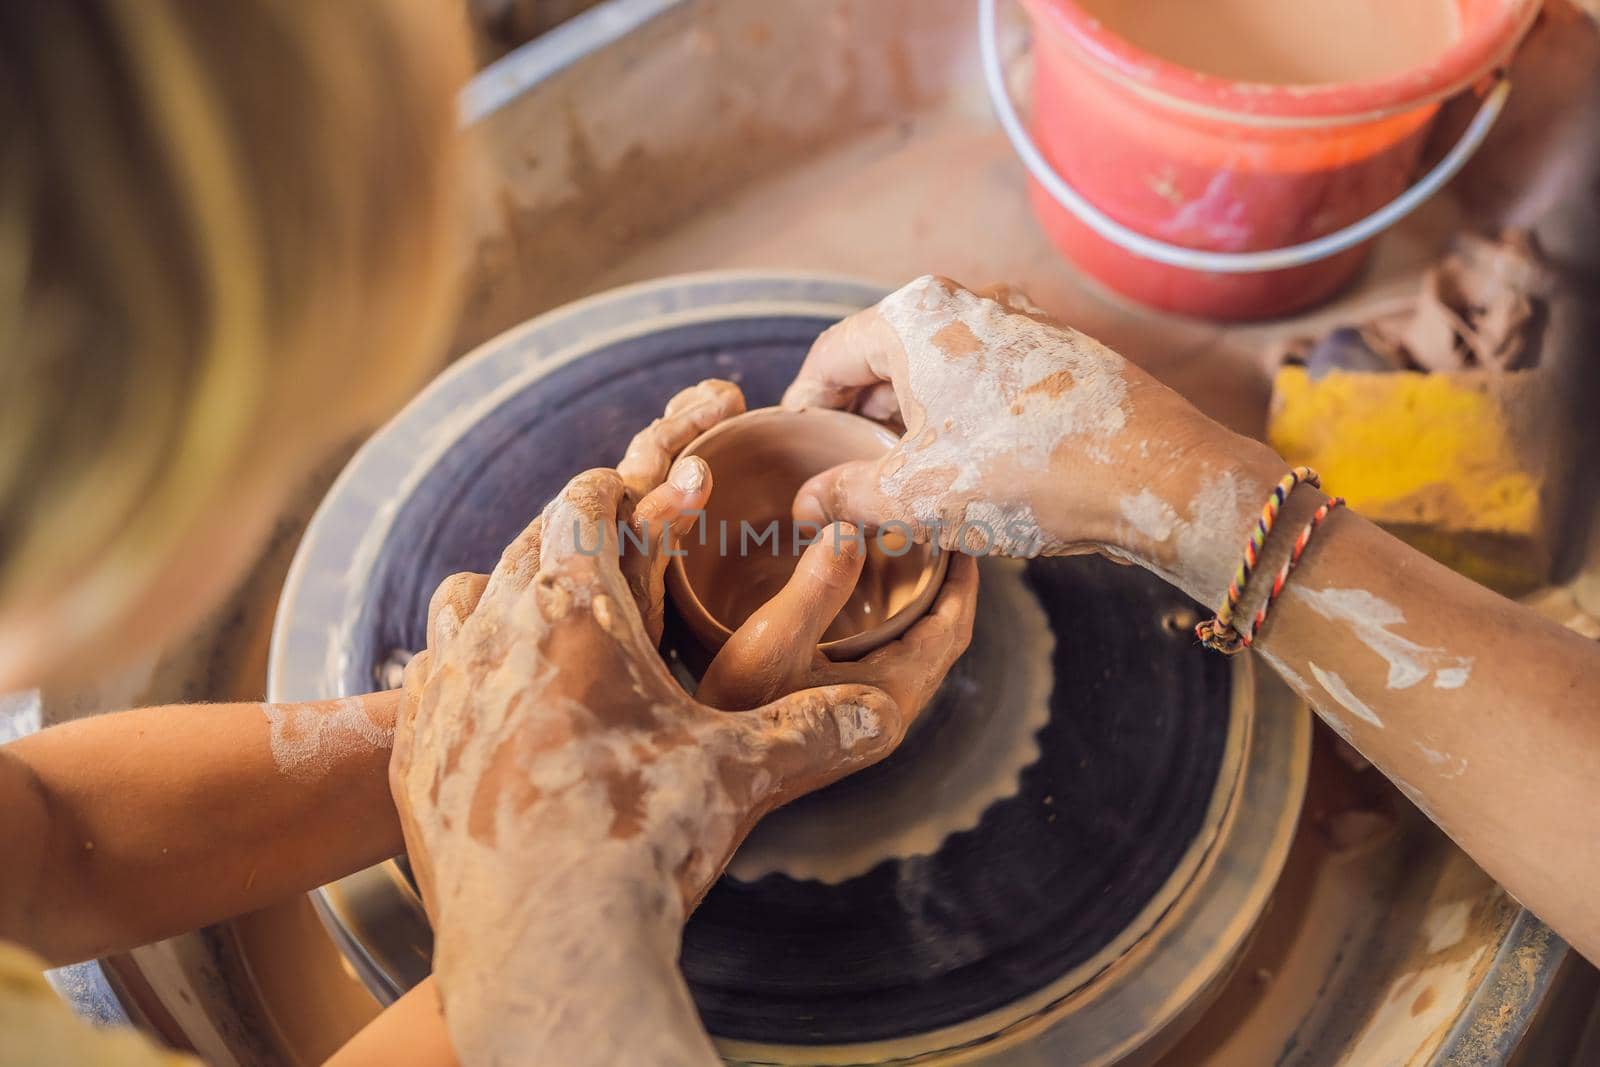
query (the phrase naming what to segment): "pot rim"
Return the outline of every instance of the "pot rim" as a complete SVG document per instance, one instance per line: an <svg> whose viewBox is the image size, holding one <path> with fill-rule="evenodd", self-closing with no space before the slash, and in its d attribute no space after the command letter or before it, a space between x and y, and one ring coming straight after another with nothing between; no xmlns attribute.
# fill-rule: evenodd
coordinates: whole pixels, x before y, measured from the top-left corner
<svg viewBox="0 0 1600 1067"><path fill-rule="evenodd" d="M845 637L819 642L818 649L835 661L856 659L900 636L929 609L948 572L949 554L933 544L910 600L875 626ZM681 450L675 459L694 455L708 443L749 426L779 418L831 419L855 427L865 424L884 442L886 452L900 439L883 424L851 412L822 408L789 409L778 407L762 407L733 416L704 431ZM670 595L692 632L716 634L714 653L735 631L709 611L689 581L682 554L674 554L668 561L667 580Z"/></svg>

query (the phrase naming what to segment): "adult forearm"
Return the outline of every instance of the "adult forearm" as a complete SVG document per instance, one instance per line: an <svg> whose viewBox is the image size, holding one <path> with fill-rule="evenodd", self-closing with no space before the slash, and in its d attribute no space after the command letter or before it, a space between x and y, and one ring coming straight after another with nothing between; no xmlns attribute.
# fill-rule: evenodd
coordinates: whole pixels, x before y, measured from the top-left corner
<svg viewBox="0 0 1600 1067"><path fill-rule="evenodd" d="M226 704L148 708L66 724L15 742L5 749L8 789L29 813L4 831L27 852L16 890L0 913L0 936L24 942L55 962L80 959L139 944L253 909L397 853L403 844L386 777L396 703L394 693L369 697L305 705Z"/></svg>
<svg viewBox="0 0 1600 1067"><path fill-rule="evenodd" d="M660 892L616 869L598 847L595 870L577 866L563 871L527 865L514 894L498 892L506 878L463 878L460 887L478 886L440 919L434 964L450 1035L464 1067L510 1067L531 1062L587 1067L640 1062L662 1067L710 1067L721 1062L702 1025L676 961L681 942L682 908L674 891Z"/></svg>
<svg viewBox="0 0 1600 1067"><path fill-rule="evenodd" d="M1595 820L1600 801L1600 646L1456 574L1355 515L1335 513L1274 610L1257 646L1261 655L1317 708L1322 717L1382 770L1497 880L1591 959L1600 959L1600 912L1591 889L1600 879L1600 837Z"/></svg>
<svg viewBox="0 0 1600 1067"><path fill-rule="evenodd" d="M1385 773L1501 883L1589 956L1600 956L1600 913L1589 889L1600 877L1600 838L1593 821L1600 797L1600 647L1453 572L1346 509L1326 518L1255 640L1254 651L1311 702L1323 719ZM1184 517L1170 524L1143 522L1159 539L1135 533L1125 541L1129 554L1176 582L1213 610L1226 589L1268 491L1289 466L1257 443L1217 438L1188 469L1171 468L1173 479L1188 479L1187 493L1168 489L1168 497L1191 500ZM1302 486L1289 499L1238 611L1238 626L1248 630L1299 530L1326 496ZM1130 508L1134 520L1153 513Z"/></svg>
<svg viewBox="0 0 1600 1067"><path fill-rule="evenodd" d="M1268 493L1289 467L1267 447L1228 432L1136 366L1002 286L983 294L929 275L822 333L785 396L785 405L898 409L908 433L881 462L844 464L811 478L796 496L797 519L843 519L870 526L908 520L931 535L930 518L1010 530L987 546L1002 552L1061 554L1098 550L1161 574L1212 610L1221 599ZM1256 647L1379 766L1396 778L1491 872L1583 950L1600 955L1600 911L1586 901L1600 872L1600 838L1593 826L1600 758L1600 650L1459 577L1349 513L1335 511L1267 622ZM1304 488L1292 496L1236 616L1247 630L1298 530L1322 498ZM951 543L983 542L960 529Z"/></svg>

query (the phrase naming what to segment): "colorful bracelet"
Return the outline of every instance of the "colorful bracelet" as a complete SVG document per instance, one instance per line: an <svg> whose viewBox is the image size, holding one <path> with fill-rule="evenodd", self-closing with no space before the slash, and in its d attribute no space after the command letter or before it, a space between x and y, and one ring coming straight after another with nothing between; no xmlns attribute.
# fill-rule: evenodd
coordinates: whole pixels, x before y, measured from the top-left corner
<svg viewBox="0 0 1600 1067"><path fill-rule="evenodd" d="M1269 611L1285 586L1289 576L1298 565L1314 531L1331 512L1346 503L1343 497L1333 497L1323 503L1301 530L1295 541L1291 554L1277 573L1267 598L1255 615L1250 633L1240 635L1244 646L1249 647L1260 633Z"/></svg>
<svg viewBox="0 0 1600 1067"><path fill-rule="evenodd" d="M1224 601L1213 618L1196 627L1196 636L1206 646L1231 654L1248 646L1249 641L1233 624L1233 617L1245 589L1259 562L1261 552L1289 495L1296 486L1303 483L1319 488L1321 478L1309 467L1296 467L1283 477L1270 494L1247 543L1239 565L1227 590ZM1301 535L1307 539L1318 518ZM1280 579L1286 579L1287 571L1280 573Z"/></svg>

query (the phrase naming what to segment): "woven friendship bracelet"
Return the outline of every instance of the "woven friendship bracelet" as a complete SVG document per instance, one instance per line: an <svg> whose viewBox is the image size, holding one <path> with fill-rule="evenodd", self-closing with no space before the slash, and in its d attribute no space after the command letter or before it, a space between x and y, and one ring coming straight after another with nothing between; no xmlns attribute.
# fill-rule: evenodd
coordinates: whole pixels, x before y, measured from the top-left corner
<svg viewBox="0 0 1600 1067"><path fill-rule="evenodd" d="M1287 583L1287 579L1297 566L1315 530L1332 511L1345 504L1344 497L1333 497L1322 504L1304 526L1297 537L1290 556L1284 563L1275 577L1267 598L1255 615L1251 629L1248 634L1241 634L1242 644L1248 648L1260 633L1269 611Z"/></svg>
<svg viewBox="0 0 1600 1067"><path fill-rule="evenodd" d="M1197 626L1196 637L1207 646L1228 653L1237 652L1249 643L1233 624L1233 616L1245 589L1259 562L1260 554L1288 496L1297 485L1303 483L1318 487L1321 478L1309 467L1296 467L1283 477L1270 494L1247 543L1241 560L1215 617Z"/></svg>

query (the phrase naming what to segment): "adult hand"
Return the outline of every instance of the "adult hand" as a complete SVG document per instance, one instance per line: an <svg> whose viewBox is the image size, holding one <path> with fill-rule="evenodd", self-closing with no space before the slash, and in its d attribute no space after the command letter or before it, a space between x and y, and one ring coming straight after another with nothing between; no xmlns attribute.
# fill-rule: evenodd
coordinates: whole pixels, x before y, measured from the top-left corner
<svg viewBox="0 0 1600 1067"><path fill-rule="evenodd" d="M904 734L907 718L887 691L863 684L834 684L789 694L747 713L727 714L691 698L669 675L623 576L616 525L627 495L621 475L599 469L578 476L502 559L475 601L464 582L442 586L430 611L429 648L408 665L390 779L423 900L436 929L435 969L453 1038L465 1063L524 1062L533 1047L540 1062L708 1062L711 1054L674 964L681 924L761 813L886 755Z"/></svg>
<svg viewBox="0 0 1600 1067"><path fill-rule="evenodd" d="M783 401L784 406L849 408L906 427L901 441L883 460L842 464L808 481L795 501L795 518L813 522L844 520L873 527L903 522L917 540L935 540L946 547L1021 556L1097 551L1152 567L1210 604L1224 587L1252 515L1286 465L1265 446L1233 434L1115 352L1049 317L1020 294L1004 286L977 293L940 277L926 276L829 329L818 339Z"/></svg>
<svg viewBox="0 0 1600 1067"><path fill-rule="evenodd" d="M454 588L443 586L431 609L429 649L409 664L391 780L409 825L407 840L423 846L424 857L412 856L431 909L445 905L451 896L435 875L441 856L458 848L458 828L469 838L556 853L559 839L583 838L603 823L615 841L644 837L686 911L708 887L737 840L762 811L884 755L904 732L903 715L888 692L863 684L839 684L790 693L750 713L728 714L691 698L671 677L630 598L620 567L616 521L625 490L616 471L594 470L577 477L545 511L538 565L529 567L525 539L510 547L469 612ZM546 813L562 816L535 834L527 828ZM928 628L949 628L942 618Z"/></svg>

